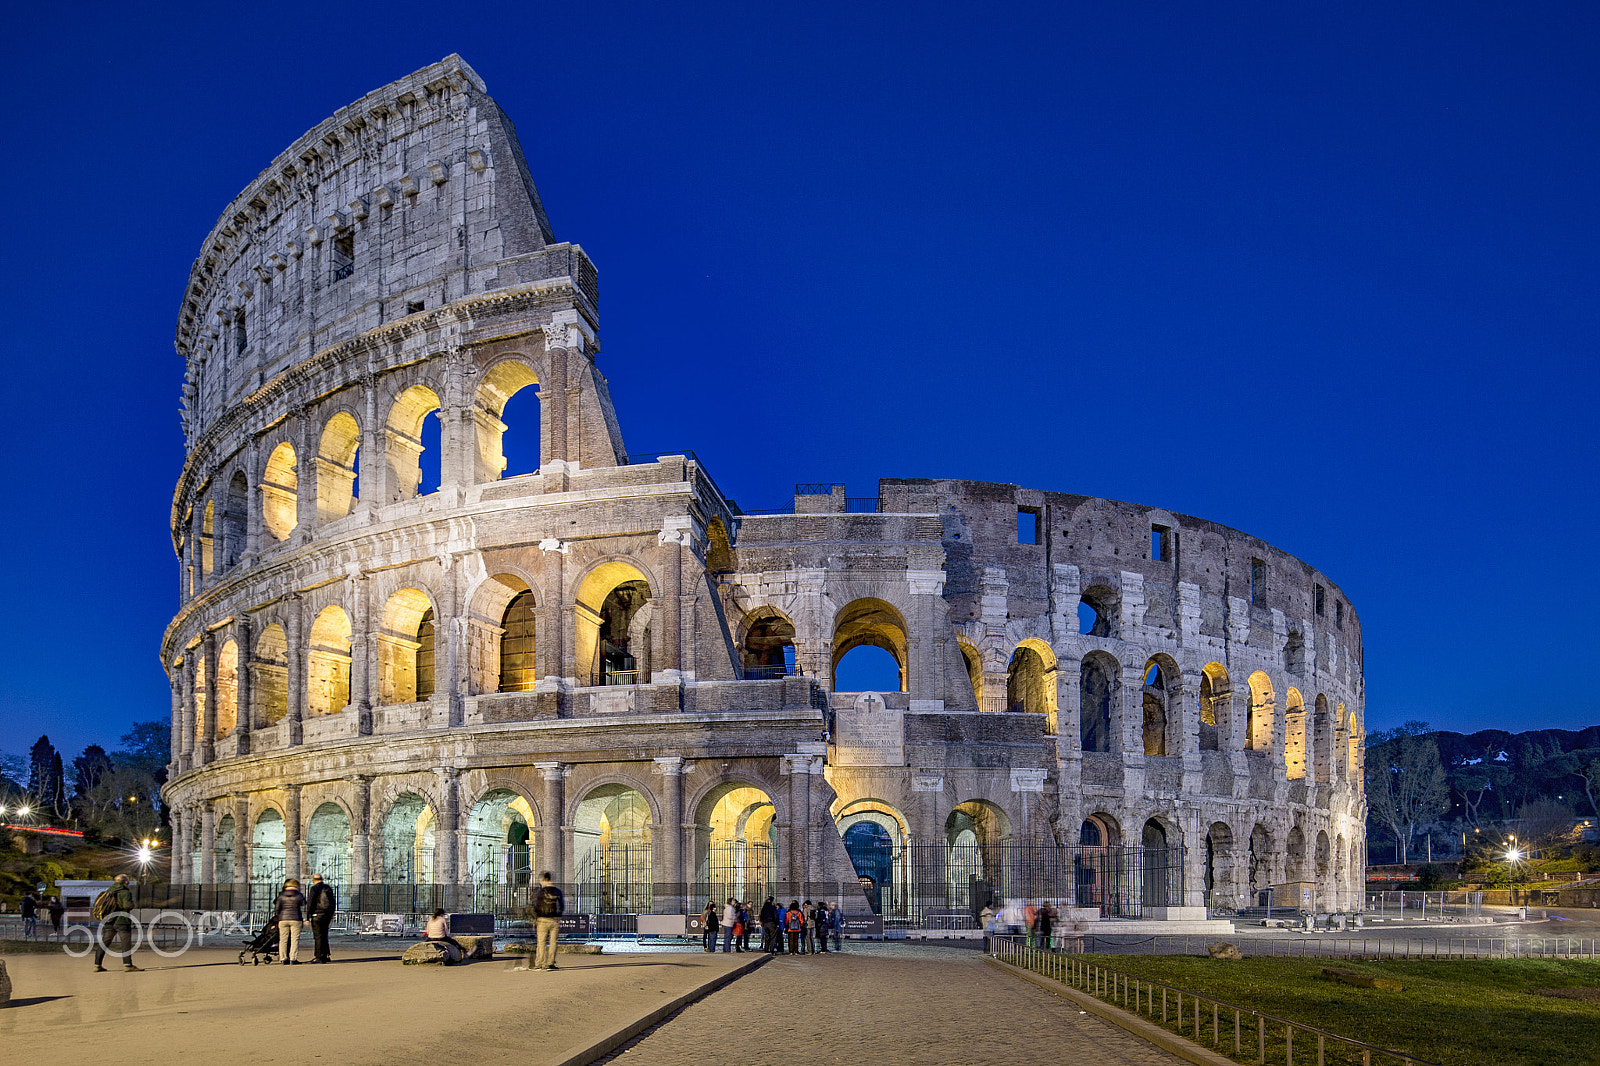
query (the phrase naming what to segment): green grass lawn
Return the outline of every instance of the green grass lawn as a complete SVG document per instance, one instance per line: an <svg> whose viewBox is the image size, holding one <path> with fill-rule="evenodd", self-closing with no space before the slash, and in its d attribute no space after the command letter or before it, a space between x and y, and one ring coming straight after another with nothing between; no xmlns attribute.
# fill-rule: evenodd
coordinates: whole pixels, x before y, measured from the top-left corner
<svg viewBox="0 0 1600 1066"><path fill-rule="evenodd" d="M1255 958L1229 962L1195 957L1084 956L1084 960L1377 1045L1406 1052L1448 1066L1595 1066L1600 1063L1600 1004L1533 994L1530 989L1600 987L1600 961L1544 959L1486 960L1395 960L1373 961ZM1359 988L1323 979L1321 972L1326 966L1400 980L1404 991ZM1297 1037L1295 1062L1315 1063L1315 1038ZM1275 1038L1269 1034L1268 1062L1285 1062L1281 1028ZM1245 1021L1245 1061L1256 1062L1253 1025ZM1222 1052L1232 1053L1232 1018L1224 1014ZM1203 1044L1211 1046L1209 1007L1204 1012ZM1328 1062L1348 1061L1330 1045ZM1185 1019L1185 1035L1193 1036L1192 1015Z"/></svg>

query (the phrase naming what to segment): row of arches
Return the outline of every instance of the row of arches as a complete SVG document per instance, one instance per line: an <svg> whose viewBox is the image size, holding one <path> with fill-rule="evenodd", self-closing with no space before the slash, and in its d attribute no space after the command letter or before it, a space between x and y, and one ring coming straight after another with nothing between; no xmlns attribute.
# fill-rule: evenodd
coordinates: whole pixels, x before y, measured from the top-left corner
<svg viewBox="0 0 1600 1066"><path fill-rule="evenodd" d="M538 376L531 364L519 358L507 358L481 373L468 414L471 438L458 445L463 455L447 456L442 421L447 417L438 380L418 381L396 392L372 432L363 434L364 412L346 404L329 412L306 453L290 438L265 441L265 459L258 471L236 466L199 493L200 502L187 509L180 545L190 575L189 594L216 574L233 568L252 546L259 551L288 540L301 525L324 525L347 517L364 498L388 505L435 492L447 481L447 469L481 484L508 476L507 432L513 421L523 429L516 449L522 473L539 468L539 437ZM367 475L378 484L362 486L362 442L381 451L381 460L368 464ZM252 483L259 503L252 517Z"/></svg>

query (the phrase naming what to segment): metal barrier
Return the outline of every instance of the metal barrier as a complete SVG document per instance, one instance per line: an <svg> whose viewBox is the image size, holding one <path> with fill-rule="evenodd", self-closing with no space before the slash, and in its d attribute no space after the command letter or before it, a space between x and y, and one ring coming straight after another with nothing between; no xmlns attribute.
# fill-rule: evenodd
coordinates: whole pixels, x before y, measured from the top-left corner
<svg viewBox="0 0 1600 1066"><path fill-rule="evenodd" d="M1484 893L1479 891L1380 891L1366 893L1366 913L1418 918L1455 916L1460 917L1479 917L1482 913Z"/></svg>
<svg viewBox="0 0 1600 1066"><path fill-rule="evenodd" d="M1157 1021L1158 1003L1160 1024L1203 1044L1208 1031L1212 1047L1225 1048L1225 1020L1231 1013L1233 1058L1265 1065L1269 1060L1269 1033L1282 1030L1283 1063L1294 1066L1296 1036L1315 1040L1315 1063L1326 1066L1330 1044L1339 1051L1344 1062L1371 1066L1375 1062L1393 1061L1412 1066L1438 1066L1431 1061L1245 1007L1064 954L1029 946L1025 937L993 937L995 958L1079 989L1107 1002ZM1186 998L1190 1004L1187 1024L1184 1011ZM1248 1028L1243 1024L1246 1017L1255 1023ZM1360 1055L1359 1060L1350 1057L1351 1051Z"/></svg>
<svg viewBox="0 0 1600 1066"><path fill-rule="evenodd" d="M1364 937L1229 937L1228 942L1236 945L1246 957L1383 958L1417 959L1588 958L1600 956L1600 939L1567 937L1462 937L1436 938ZM1104 936L1084 933L1052 936L1051 950L1069 954L1154 955L1204 955L1216 936Z"/></svg>

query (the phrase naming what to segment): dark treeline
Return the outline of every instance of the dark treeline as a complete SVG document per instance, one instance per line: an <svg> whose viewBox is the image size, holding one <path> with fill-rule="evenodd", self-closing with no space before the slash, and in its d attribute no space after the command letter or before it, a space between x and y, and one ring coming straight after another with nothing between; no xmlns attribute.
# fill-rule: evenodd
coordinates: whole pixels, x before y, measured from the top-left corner
<svg viewBox="0 0 1600 1066"><path fill-rule="evenodd" d="M45 734L38 739L23 758L7 757L0 765L0 803L12 818L25 808L29 820L79 827L105 835L134 840L154 832L166 822L160 799L160 789L166 780L170 735L167 725L155 721L134 723L116 751L108 753L100 745L90 744L76 757L67 762Z"/></svg>

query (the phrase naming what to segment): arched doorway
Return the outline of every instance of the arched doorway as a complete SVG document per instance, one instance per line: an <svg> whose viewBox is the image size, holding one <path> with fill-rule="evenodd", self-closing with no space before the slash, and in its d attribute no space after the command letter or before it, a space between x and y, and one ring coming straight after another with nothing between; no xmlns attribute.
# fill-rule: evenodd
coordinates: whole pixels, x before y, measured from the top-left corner
<svg viewBox="0 0 1600 1066"><path fill-rule="evenodd" d="M892 901L894 856L892 840L888 830L876 822L860 821L845 829L843 837L846 849L874 914L883 914L886 893Z"/></svg>
<svg viewBox="0 0 1600 1066"><path fill-rule="evenodd" d="M310 819L307 834L307 874L320 873L325 881L343 890L349 886L352 851L351 821L343 808L332 801L320 804Z"/></svg>
<svg viewBox="0 0 1600 1066"><path fill-rule="evenodd" d="M1074 856L1074 881L1077 906L1099 908L1103 916L1121 916L1129 910L1132 902L1128 897L1128 878L1120 860L1122 850L1119 824L1109 814L1098 812L1087 817L1080 826L1079 844Z"/></svg>
<svg viewBox="0 0 1600 1066"><path fill-rule="evenodd" d="M574 818L573 838L577 908L581 912L601 914L650 914L653 908L651 807L640 792L621 784L607 784L594 789L578 805Z"/></svg>
<svg viewBox="0 0 1600 1066"><path fill-rule="evenodd" d="M1144 824L1142 831L1142 852L1141 903L1143 907L1173 907L1181 904L1182 882L1182 849L1173 846L1166 827L1153 817Z"/></svg>
<svg viewBox="0 0 1600 1066"><path fill-rule="evenodd" d="M485 794L472 808L466 821L467 879L476 886L508 886L512 888L526 888L532 880L531 861L534 817L531 806L525 798L510 789L495 789Z"/></svg>
<svg viewBox="0 0 1600 1066"><path fill-rule="evenodd" d="M384 882L391 884L431 884L433 880L434 853L436 836L433 811L425 799L414 793L404 793L395 800L383 822L382 841Z"/></svg>
<svg viewBox="0 0 1600 1066"><path fill-rule="evenodd" d="M1235 842L1232 830L1226 823L1218 822L1211 825L1206 838L1206 880L1207 904L1209 912L1215 914L1231 913L1237 908L1236 859L1234 854Z"/></svg>
<svg viewBox="0 0 1600 1066"><path fill-rule="evenodd" d="M1011 872L1005 856L1011 835L1008 819L1002 810L986 801L970 800L957 805L947 817L945 827L945 908L976 916L985 905L996 904L1011 892Z"/></svg>
<svg viewBox="0 0 1600 1066"><path fill-rule="evenodd" d="M872 797L851 801L838 811L836 822L864 895L871 907L887 921L906 921L912 917L912 884L916 882L914 857L919 853L943 852L938 844L909 845L909 826L903 814L890 804Z"/></svg>
<svg viewBox="0 0 1600 1066"><path fill-rule="evenodd" d="M235 855L236 839L235 820L231 814L226 814L218 821L215 833L215 841L213 850L214 862L214 883L219 884L233 883L235 871Z"/></svg>
<svg viewBox="0 0 1600 1066"><path fill-rule="evenodd" d="M697 900L702 897L724 902L730 896L742 900L762 901L776 880L771 831L776 809L770 797L759 788L740 783L730 783L715 789L702 800L696 813L696 883L693 893Z"/></svg>
<svg viewBox="0 0 1600 1066"><path fill-rule="evenodd" d="M286 826L280 813L275 809L268 808L259 816L253 829L251 854L252 864L250 881L257 883L274 884L280 885L285 876L286 843Z"/></svg>

